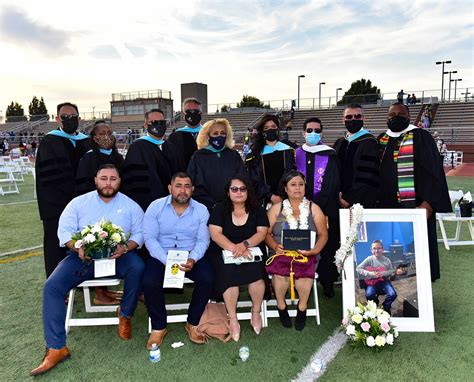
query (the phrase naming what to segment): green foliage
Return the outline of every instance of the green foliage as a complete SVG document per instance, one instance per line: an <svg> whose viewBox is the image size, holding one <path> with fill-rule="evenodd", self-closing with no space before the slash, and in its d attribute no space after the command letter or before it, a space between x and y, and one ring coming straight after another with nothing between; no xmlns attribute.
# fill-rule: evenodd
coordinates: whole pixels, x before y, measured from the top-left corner
<svg viewBox="0 0 474 382"><path fill-rule="evenodd" d="M247 95L244 95L240 103L237 103L237 107L240 108L248 107L265 108L270 108L270 105L266 105L256 97Z"/></svg>
<svg viewBox="0 0 474 382"><path fill-rule="evenodd" d="M43 98L42 96L40 100L35 96L34 96L29 106L30 121L33 121L41 119L47 116L49 121L49 117L48 112Z"/></svg>
<svg viewBox="0 0 474 382"><path fill-rule="evenodd" d="M6 112L7 122L17 122L26 121L27 119L25 115L24 114L24 110L22 106L22 105L17 102L12 101L10 105L7 106Z"/></svg>
<svg viewBox="0 0 474 382"><path fill-rule="evenodd" d="M231 105L223 105L220 109L220 111L224 113L225 112L229 112L231 108Z"/></svg>
<svg viewBox="0 0 474 382"><path fill-rule="evenodd" d="M381 98L380 89L377 88L377 86L372 86L371 80L366 80L363 78L360 80L358 80L352 83L350 89L346 91L344 95L341 100L336 104L341 105L347 105L351 103L358 103L362 104L371 103L375 103Z"/></svg>

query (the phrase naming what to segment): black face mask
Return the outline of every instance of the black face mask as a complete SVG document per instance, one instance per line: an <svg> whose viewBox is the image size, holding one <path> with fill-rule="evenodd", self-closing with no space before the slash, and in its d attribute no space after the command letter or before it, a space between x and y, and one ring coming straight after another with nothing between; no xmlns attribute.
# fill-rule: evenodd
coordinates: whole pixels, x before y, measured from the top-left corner
<svg viewBox="0 0 474 382"><path fill-rule="evenodd" d="M359 131L364 125L364 121L360 119L360 120L353 119L351 120L346 120L345 122L345 126L349 133L353 134Z"/></svg>
<svg viewBox="0 0 474 382"><path fill-rule="evenodd" d="M147 129L148 133L153 135L157 137L163 137L165 133L167 128L167 124L166 120L158 120L156 121L152 121L151 123L147 124Z"/></svg>
<svg viewBox="0 0 474 382"><path fill-rule="evenodd" d="M279 138L278 129L270 129L262 133L265 140L270 142L277 141Z"/></svg>
<svg viewBox="0 0 474 382"><path fill-rule="evenodd" d="M62 125L62 129L65 133L70 134L72 134L76 132L78 128L79 122L78 118L79 117L75 116L74 117L66 118L61 118Z"/></svg>
<svg viewBox="0 0 474 382"><path fill-rule="evenodd" d="M188 125L193 127L199 125L201 121L202 117L200 113L200 110L196 109L190 109L185 112L185 120L188 124Z"/></svg>
<svg viewBox="0 0 474 382"><path fill-rule="evenodd" d="M209 138L209 143L213 148L217 150L222 150L220 149L224 148L226 140L226 136L214 136Z"/></svg>
<svg viewBox="0 0 474 382"><path fill-rule="evenodd" d="M389 129L393 132L400 132L407 128L408 127L410 122L409 118L407 118L398 115L388 119L387 121L387 125Z"/></svg>

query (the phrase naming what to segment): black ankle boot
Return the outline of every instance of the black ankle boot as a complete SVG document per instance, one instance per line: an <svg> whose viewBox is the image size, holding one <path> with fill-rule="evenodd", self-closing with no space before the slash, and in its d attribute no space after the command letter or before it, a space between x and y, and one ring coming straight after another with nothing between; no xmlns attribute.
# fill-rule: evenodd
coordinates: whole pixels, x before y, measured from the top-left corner
<svg viewBox="0 0 474 382"><path fill-rule="evenodd" d="M290 317L286 306L283 310L281 310L278 308L277 307L280 321L283 327L287 328L291 328L292 325Z"/></svg>
<svg viewBox="0 0 474 382"><path fill-rule="evenodd" d="M301 331L304 329L306 322L306 316L307 310L301 311L297 307L297 315L295 321L295 329L299 331Z"/></svg>
<svg viewBox="0 0 474 382"><path fill-rule="evenodd" d="M335 296L334 287L333 288L333 283L327 283L329 284L323 283L322 282L323 290L323 296L326 298L331 298Z"/></svg>

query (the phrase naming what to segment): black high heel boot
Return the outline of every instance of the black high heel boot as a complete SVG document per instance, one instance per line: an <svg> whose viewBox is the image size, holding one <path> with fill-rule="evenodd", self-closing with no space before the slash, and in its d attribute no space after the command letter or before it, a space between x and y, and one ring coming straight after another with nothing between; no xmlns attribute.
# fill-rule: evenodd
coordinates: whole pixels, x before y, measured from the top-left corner
<svg viewBox="0 0 474 382"><path fill-rule="evenodd" d="M297 307L297 315L295 321L295 329L299 331L301 331L304 329L306 322L307 310L301 311Z"/></svg>
<svg viewBox="0 0 474 382"><path fill-rule="evenodd" d="M283 327L287 328L291 328L292 325L290 317L286 305L285 307L282 311L278 308L277 307L280 321Z"/></svg>

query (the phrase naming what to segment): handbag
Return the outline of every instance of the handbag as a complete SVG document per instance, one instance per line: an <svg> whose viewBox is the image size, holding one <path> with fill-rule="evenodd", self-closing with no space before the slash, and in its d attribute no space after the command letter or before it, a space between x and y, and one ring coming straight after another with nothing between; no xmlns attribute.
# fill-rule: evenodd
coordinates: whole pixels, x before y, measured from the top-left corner
<svg viewBox="0 0 474 382"><path fill-rule="evenodd" d="M197 333L206 337L206 339L215 338L225 343L231 340L229 320L224 303L209 302L206 306L199 323L197 327Z"/></svg>

